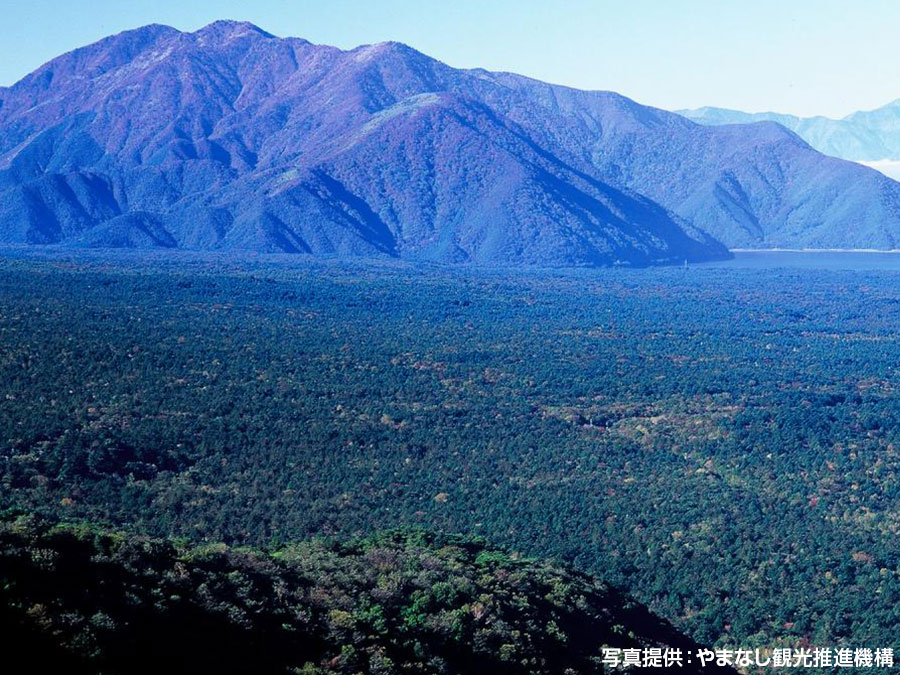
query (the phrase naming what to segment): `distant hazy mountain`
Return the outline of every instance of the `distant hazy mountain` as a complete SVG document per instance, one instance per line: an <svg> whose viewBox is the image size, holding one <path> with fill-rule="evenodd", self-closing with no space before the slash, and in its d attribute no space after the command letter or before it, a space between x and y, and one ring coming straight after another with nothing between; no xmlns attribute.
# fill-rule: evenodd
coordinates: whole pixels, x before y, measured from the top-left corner
<svg viewBox="0 0 900 675"><path fill-rule="evenodd" d="M775 113L750 113L711 107L680 111L685 116L699 123L712 125L739 124L761 121L774 121L795 132L816 149L826 154L850 160L873 162L881 160L900 160L900 98L876 110L856 112L841 119L833 119L820 116L807 118Z"/></svg>
<svg viewBox="0 0 900 675"><path fill-rule="evenodd" d="M504 73L454 69L399 43L385 43L344 51L294 38L279 39L247 23L217 22L191 34L156 24L117 35L53 60L10 88L0 89L0 242L81 246L170 247L388 256L495 264L643 264L722 257L726 246L828 246L892 248L900 244L900 185L873 171L819 154L796 136L775 124L717 127L697 125L676 114L642 106L615 93L579 91Z"/></svg>

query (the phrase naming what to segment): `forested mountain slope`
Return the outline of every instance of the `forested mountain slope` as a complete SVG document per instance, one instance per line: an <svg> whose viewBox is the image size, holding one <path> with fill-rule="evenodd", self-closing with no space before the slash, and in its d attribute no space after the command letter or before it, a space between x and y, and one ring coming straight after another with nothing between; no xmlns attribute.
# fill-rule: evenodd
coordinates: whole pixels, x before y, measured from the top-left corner
<svg viewBox="0 0 900 675"><path fill-rule="evenodd" d="M892 248L900 232L900 186L874 171L823 156L779 125L700 126L672 113L643 106L614 93L579 91L510 74L452 68L397 42L344 51L294 38L277 38L248 23L217 22L191 34L156 24L120 34L58 57L0 94L0 242L17 243L264 251L409 258L486 264L589 265L667 263L724 257L724 246L800 245Z"/></svg>
<svg viewBox="0 0 900 675"><path fill-rule="evenodd" d="M613 186L562 161L542 139L532 137L469 91L479 76L455 70L397 43L368 46L347 52L294 39L278 39L249 24L218 22L192 34L156 25L121 34L56 59L0 95L0 241L89 246L171 247L422 258L447 262L554 264L645 264L726 256L723 246L647 198Z"/></svg>

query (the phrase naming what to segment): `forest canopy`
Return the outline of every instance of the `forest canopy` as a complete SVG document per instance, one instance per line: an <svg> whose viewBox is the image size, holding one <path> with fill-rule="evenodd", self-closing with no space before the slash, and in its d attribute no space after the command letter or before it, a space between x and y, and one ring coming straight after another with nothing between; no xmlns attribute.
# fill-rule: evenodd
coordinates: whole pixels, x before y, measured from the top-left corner
<svg viewBox="0 0 900 675"><path fill-rule="evenodd" d="M386 533L342 543L315 541L290 544L270 551L149 538L93 526L53 523L29 516L7 517L0 521L0 625L5 641L4 658L30 664L33 672L134 674L179 673L267 674L288 673L443 673L552 674L601 672L602 647L677 649L684 655L698 646L642 607L597 580L548 562L522 558L472 538L435 535L419 530Z"/></svg>
<svg viewBox="0 0 900 675"><path fill-rule="evenodd" d="M0 260L0 379L0 507L64 520L107 523L133 534L271 548L316 536L349 539L400 526L480 536L528 556L550 556L620 587L701 643L752 647L795 644L895 647L900 603L900 407L897 396L900 291L890 273L693 268L687 269L500 272L419 265L290 260L232 261L224 257L84 254Z"/></svg>

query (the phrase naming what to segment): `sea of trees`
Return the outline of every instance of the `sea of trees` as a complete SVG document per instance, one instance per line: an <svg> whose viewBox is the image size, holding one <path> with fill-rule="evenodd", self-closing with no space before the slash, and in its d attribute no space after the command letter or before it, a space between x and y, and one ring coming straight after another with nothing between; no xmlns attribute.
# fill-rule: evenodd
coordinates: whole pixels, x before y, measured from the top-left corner
<svg viewBox="0 0 900 675"><path fill-rule="evenodd" d="M550 556L619 585L702 643L750 647L795 644L891 647L900 621L900 400L900 288L888 272L679 269L505 273L410 265L279 261L239 262L220 258L88 257L5 258L0 266L0 507L57 519L108 523L134 533L274 548L315 535L345 540L386 528L411 526L481 536L526 555Z"/></svg>

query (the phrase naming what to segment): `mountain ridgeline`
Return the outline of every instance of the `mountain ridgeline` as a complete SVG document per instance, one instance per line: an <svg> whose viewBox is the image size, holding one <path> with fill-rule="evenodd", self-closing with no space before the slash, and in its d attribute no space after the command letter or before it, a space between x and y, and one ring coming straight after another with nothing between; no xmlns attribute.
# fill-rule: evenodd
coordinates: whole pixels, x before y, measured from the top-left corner
<svg viewBox="0 0 900 675"><path fill-rule="evenodd" d="M812 146L823 153L850 160L874 162L889 160L900 160L900 98L874 110L858 111L840 119L835 119L822 116L804 117L774 112L750 113L722 108L710 107L679 111L683 115L699 123L712 125L741 124L764 121L774 121L798 134Z"/></svg>
<svg viewBox="0 0 900 675"><path fill-rule="evenodd" d="M454 69L404 45L388 42L345 51L295 38L277 38L250 24L220 21L190 34L157 24L129 31L58 57L0 93L0 243L55 244L73 247L148 247L389 257L496 265L642 265L727 258L727 247L783 245L894 248L900 238L900 186L877 172L819 154L794 134L773 123L711 128L608 92L579 91L506 73Z"/></svg>

